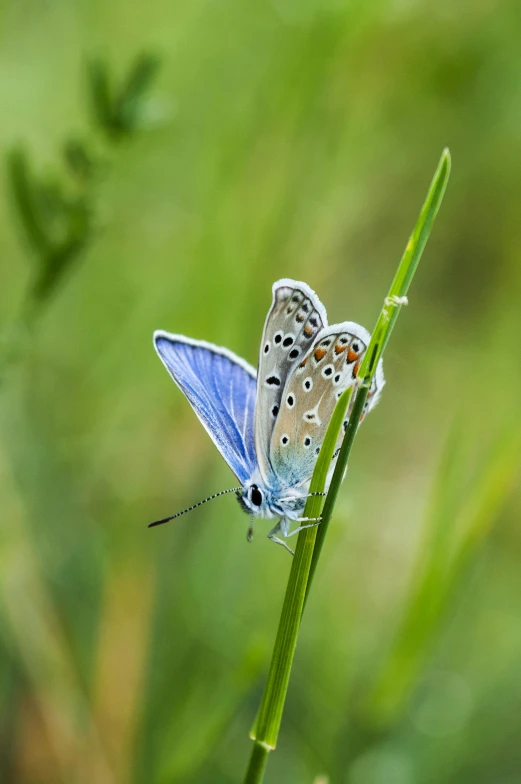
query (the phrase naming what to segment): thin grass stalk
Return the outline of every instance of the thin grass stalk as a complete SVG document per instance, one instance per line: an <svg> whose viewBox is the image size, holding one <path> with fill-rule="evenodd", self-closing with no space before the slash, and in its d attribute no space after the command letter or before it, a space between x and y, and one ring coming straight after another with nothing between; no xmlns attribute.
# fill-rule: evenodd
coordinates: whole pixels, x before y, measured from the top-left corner
<svg viewBox="0 0 521 784"><path fill-rule="evenodd" d="M306 517L323 516L320 526L303 530L299 535L287 587L266 685L258 715L251 733L254 744L244 784L258 784L262 782L269 752L276 746L303 609L337 497L373 378L413 277L443 197L450 171L450 154L446 148L443 153L415 227L399 265L360 368L355 401L327 497L324 505L321 496L314 495L308 499L304 513ZM310 493L323 492L328 471L352 391L347 389L339 400L329 425L310 485Z"/></svg>
<svg viewBox="0 0 521 784"><path fill-rule="evenodd" d="M256 741L253 746L253 747L247 772L244 780L244 784L255 784L262 781L270 749L266 746Z"/></svg>
<svg viewBox="0 0 521 784"><path fill-rule="evenodd" d="M371 383L379 361L384 351L402 306L405 302L408 291L429 236L443 197L450 172L450 152L445 148L442 155L417 222L410 237L378 319L359 371L360 385L355 402L324 506L321 523L317 534L307 589L308 594L316 570L347 463L360 423L360 419Z"/></svg>
<svg viewBox="0 0 521 784"><path fill-rule="evenodd" d="M251 736L261 745L269 750L275 747L283 709L305 596L307 581L317 529L314 527L303 530L299 535L288 582L276 639L273 656L262 703ZM324 493L328 471L351 396L351 390L346 390L341 397L336 406L319 455L310 487L310 493ZM308 500L303 515L307 517L317 517L321 515L323 499L320 495L313 495Z"/></svg>
<svg viewBox="0 0 521 784"><path fill-rule="evenodd" d="M447 525L445 488L439 479L447 477L448 448L442 459L432 498L431 525L433 529L426 538L418 556L418 564L394 641L379 670L370 693L362 707L364 721L373 727L383 728L391 724L401 712L410 694L413 683L429 651L436 632L444 618L449 602L473 554L489 533L518 478L521 453L521 430L502 435L483 467L474 479L466 497L460 498L450 517L452 524L449 530ZM453 437L448 439L447 447L452 447Z"/></svg>

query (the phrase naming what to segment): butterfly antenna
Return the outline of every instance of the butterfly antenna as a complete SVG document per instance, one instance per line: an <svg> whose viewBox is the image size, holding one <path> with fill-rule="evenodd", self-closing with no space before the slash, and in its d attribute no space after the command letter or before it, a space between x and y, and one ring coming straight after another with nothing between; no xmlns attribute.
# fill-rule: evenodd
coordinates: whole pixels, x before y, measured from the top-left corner
<svg viewBox="0 0 521 784"><path fill-rule="evenodd" d="M177 513L172 516L161 519L151 523L147 526L150 528L166 523L179 517L211 501L220 496L233 492L238 493L242 488L231 488L219 492Z"/></svg>

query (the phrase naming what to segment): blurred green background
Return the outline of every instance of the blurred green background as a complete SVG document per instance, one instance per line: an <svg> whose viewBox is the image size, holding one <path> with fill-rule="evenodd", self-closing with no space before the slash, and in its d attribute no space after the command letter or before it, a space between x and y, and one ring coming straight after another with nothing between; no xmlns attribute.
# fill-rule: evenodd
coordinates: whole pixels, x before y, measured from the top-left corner
<svg viewBox="0 0 521 784"><path fill-rule="evenodd" d="M356 320L371 330L445 144L451 148L454 170L434 231L385 357L387 383L381 403L361 429L303 622L278 749L270 758L266 782L305 784L326 773L332 784L514 784L521 781L521 497L520 486L521 186L521 19L517 2L278 0L259 3L151 0L145 4L122 2L1 2L0 7L0 143L4 152L23 142L35 173L69 182L59 152L71 135L83 137L104 163L89 196L95 228L84 251L45 299L28 342L0 382L0 780L17 784L167 782L226 784L241 781L250 749L248 734L260 699L289 568L289 554L266 539L268 523L257 522L253 545L246 542L247 519L231 496L150 532L145 525L234 483L233 477L152 350L151 331L160 328L223 344L254 363L274 280L283 276L304 280L318 292L332 321ZM156 53L163 63L146 97L158 122L110 145L94 125L86 96L86 57L102 52L119 82L141 50ZM36 261L23 234L4 165L0 203L0 328L6 335L17 322Z"/></svg>

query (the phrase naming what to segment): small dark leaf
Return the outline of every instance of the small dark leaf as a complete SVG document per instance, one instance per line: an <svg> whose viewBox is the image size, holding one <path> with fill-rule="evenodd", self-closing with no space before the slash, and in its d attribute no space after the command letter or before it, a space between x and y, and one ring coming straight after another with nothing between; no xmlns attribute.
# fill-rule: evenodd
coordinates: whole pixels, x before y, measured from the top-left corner
<svg viewBox="0 0 521 784"><path fill-rule="evenodd" d="M87 78L88 90L92 113L95 121L103 132L110 138L118 134L118 129L113 110L110 83L110 76L107 64L100 58L94 58L87 62Z"/></svg>
<svg viewBox="0 0 521 784"><path fill-rule="evenodd" d="M144 104L146 100L146 95L152 82L156 75L161 63L160 59L156 56L151 54L142 54L137 58L132 67L114 102L114 116L122 133L131 133L139 126Z"/></svg>
<svg viewBox="0 0 521 784"><path fill-rule="evenodd" d="M92 230L92 209L86 197L81 197L67 202L65 217L66 222L64 239L51 248L45 258L39 275L35 278L32 293L35 300L41 301L49 296L61 280L64 274L68 272L88 243Z"/></svg>
<svg viewBox="0 0 521 784"><path fill-rule="evenodd" d="M10 151L7 155L6 168L8 180L8 186L12 196L14 206L28 241L36 252L40 259L48 253L52 244L44 218L41 213L41 194L38 186L31 173L27 153L22 147L18 146Z"/></svg>
<svg viewBox="0 0 521 784"><path fill-rule="evenodd" d="M83 182L89 180L93 175L96 164L87 147L83 141L79 139L70 137L65 143L63 152L65 161L73 175Z"/></svg>

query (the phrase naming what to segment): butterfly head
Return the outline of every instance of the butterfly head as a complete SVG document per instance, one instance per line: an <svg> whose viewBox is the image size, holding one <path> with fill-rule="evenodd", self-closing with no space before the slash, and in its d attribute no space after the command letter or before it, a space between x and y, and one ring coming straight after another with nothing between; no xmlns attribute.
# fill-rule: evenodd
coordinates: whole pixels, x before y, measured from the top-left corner
<svg viewBox="0 0 521 784"><path fill-rule="evenodd" d="M256 476L249 480L236 494L241 508L249 514L259 517L270 519L294 516L299 509L303 508L305 501L305 495L301 495L293 489L290 493L290 497L285 497L289 493L281 489L277 491L269 487Z"/></svg>
<svg viewBox="0 0 521 784"><path fill-rule="evenodd" d="M270 509L271 493L265 488L261 482L252 481L247 483L236 493L241 508L249 514L261 517L276 517Z"/></svg>

